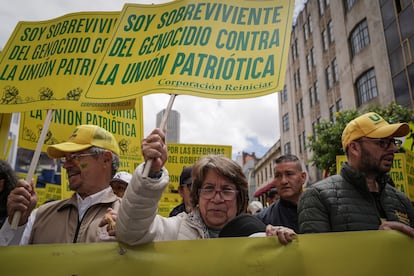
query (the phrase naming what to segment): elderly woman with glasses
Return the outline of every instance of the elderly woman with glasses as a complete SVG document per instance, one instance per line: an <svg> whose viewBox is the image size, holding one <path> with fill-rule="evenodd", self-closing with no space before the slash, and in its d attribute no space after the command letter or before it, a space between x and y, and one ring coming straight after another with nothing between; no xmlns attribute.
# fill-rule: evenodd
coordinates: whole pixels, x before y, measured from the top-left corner
<svg viewBox="0 0 414 276"><path fill-rule="evenodd" d="M134 173L129 186L128 186L119 210L116 228L116 236L119 241L132 245L141 244L154 241L201 239L219 237L220 230L229 222L240 214L245 213L248 202L248 183L240 165L226 157L214 155L208 155L201 158L193 165L192 174L191 200L193 207L190 213L183 212L174 217L163 217L157 214L157 206L163 192L169 181L168 172L163 166L167 159L167 151L164 133L156 128L142 143L142 150L145 160L152 159L152 165L147 176L143 175L146 163L138 166ZM276 232L281 233L280 227L269 226L268 234L274 236ZM291 233L291 229L285 229L287 233Z"/></svg>

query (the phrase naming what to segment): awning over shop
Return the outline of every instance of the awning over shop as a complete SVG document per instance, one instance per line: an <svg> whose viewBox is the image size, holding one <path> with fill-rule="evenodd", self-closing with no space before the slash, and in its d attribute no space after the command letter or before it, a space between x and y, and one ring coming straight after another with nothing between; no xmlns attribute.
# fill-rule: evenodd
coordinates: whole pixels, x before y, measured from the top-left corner
<svg viewBox="0 0 414 276"><path fill-rule="evenodd" d="M254 194L254 197L259 197L264 193L265 193L271 189L271 188L275 187L275 182L274 180L269 183L257 189Z"/></svg>

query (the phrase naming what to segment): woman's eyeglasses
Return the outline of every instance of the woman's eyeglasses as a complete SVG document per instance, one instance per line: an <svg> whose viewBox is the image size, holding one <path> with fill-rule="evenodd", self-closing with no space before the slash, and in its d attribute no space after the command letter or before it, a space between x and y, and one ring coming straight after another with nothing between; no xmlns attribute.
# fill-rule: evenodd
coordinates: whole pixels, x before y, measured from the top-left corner
<svg viewBox="0 0 414 276"><path fill-rule="evenodd" d="M227 201L234 200L238 192L238 190L231 189L217 190L213 188L201 188L200 190L199 188L199 193L200 197L201 197L208 200L211 199L216 196L216 195L218 192L220 196L223 200Z"/></svg>

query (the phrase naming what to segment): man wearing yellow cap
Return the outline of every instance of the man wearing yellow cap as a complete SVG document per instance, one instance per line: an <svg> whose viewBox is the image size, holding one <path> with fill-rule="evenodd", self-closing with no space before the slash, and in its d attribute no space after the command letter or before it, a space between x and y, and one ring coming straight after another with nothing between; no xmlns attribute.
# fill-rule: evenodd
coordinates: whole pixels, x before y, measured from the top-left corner
<svg viewBox="0 0 414 276"><path fill-rule="evenodd" d="M79 125L66 142L49 146L47 152L50 158L61 159L63 168L67 171L70 189L76 192L68 199L55 201L42 205L37 209L33 210L37 200L37 196L31 183L20 180L18 186L11 193L8 200L8 224L2 228L0 244L6 245L15 243L17 241L21 244L76 243L97 242L111 239L108 232L115 231L107 227L103 219L108 210L114 214L119 209L120 199L113 193L110 183L119 166L119 149L118 144L113 135L102 128L94 125ZM10 224L16 210L22 213L17 231L10 228Z"/></svg>
<svg viewBox="0 0 414 276"><path fill-rule="evenodd" d="M400 148L402 142L394 137L405 137L409 132L409 126L405 123L390 124L373 111L360 116L348 123L342 134L342 144L348 160L343 166L339 175L331 176L314 185L303 193L298 206L300 233L331 232L369 230L398 230L414 238L414 208L409 199L401 192L395 189L391 178L388 173L392 166L395 152Z"/></svg>

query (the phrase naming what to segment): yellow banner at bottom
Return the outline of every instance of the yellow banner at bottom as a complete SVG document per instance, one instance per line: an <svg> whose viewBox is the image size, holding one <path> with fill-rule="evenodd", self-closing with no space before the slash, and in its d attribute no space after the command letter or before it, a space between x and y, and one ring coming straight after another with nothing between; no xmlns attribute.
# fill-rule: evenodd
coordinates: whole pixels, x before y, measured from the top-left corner
<svg viewBox="0 0 414 276"><path fill-rule="evenodd" d="M2 275L104 275L169 275L251 275L333 275L337 276L348 275L414 275L414 267L412 263L414 248L414 239L395 231L362 231L356 232L313 234L299 235L295 241L286 246L281 246L275 237L249 238L226 238L202 240L158 242L140 246L130 247L114 242L109 243L40 245L0 247L0 255Z"/></svg>

